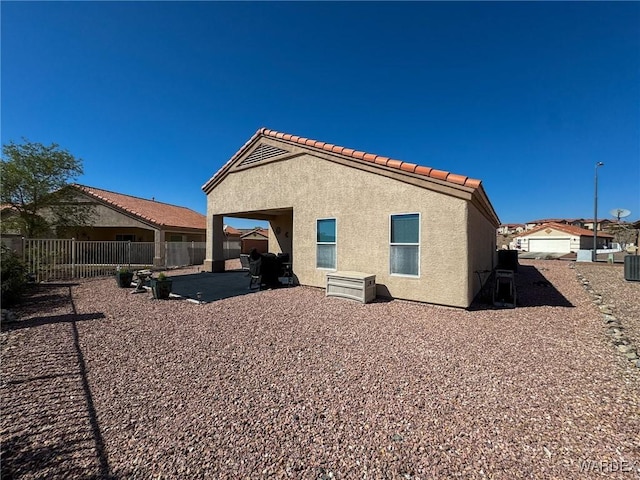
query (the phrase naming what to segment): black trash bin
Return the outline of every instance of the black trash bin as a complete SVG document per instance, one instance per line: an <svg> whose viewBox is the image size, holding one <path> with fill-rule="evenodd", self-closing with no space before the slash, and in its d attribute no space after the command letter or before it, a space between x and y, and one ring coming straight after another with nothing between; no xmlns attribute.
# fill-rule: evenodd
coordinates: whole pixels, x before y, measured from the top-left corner
<svg viewBox="0 0 640 480"><path fill-rule="evenodd" d="M518 250L498 250L498 264L497 269L504 270L509 270L513 272L518 272Z"/></svg>
<svg viewBox="0 0 640 480"><path fill-rule="evenodd" d="M261 268L262 284L272 288L278 286L279 282L278 278L280 269L280 262L278 258L275 254L271 253L265 253L261 255L262 260L261 264Z"/></svg>

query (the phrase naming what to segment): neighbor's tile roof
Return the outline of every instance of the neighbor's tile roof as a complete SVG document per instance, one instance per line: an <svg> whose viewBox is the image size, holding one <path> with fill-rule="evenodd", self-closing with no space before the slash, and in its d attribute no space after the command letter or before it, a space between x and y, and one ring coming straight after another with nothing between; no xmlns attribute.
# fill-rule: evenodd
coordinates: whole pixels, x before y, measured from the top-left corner
<svg viewBox="0 0 640 480"><path fill-rule="evenodd" d="M258 228L247 232L242 235L241 238L243 238L250 235L255 233L262 236L268 239L269 233L268 229Z"/></svg>
<svg viewBox="0 0 640 480"><path fill-rule="evenodd" d="M223 231L228 235L239 236L243 233L241 231L229 225L225 225Z"/></svg>
<svg viewBox="0 0 640 480"><path fill-rule="evenodd" d="M206 230L206 217L203 215L188 208L109 191L78 184L73 185L87 195L113 207L124 211L134 216L139 218L143 221L152 223L160 227L170 227L196 229Z"/></svg>
<svg viewBox="0 0 640 480"><path fill-rule="evenodd" d="M561 231L577 236L593 236L593 231L571 225L557 223L553 222L549 222L539 226L533 229L516 236L518 237L527 236L533 233L549 228ZM597 234L598 237L605 238L613 238L613 235L608 234L600 231Z"/></svg>
<svg viewBox="0 0 640 480"><path fill-rule="evenodd" d="M475 189L480 187L482 181L449 172L394 159L323 142L280 132L261 127L203 187L205 191L212 182L220 175L243 153L245 149L261 135L291 142L352 158L358 161L384 166L403 171Z"/></svg>

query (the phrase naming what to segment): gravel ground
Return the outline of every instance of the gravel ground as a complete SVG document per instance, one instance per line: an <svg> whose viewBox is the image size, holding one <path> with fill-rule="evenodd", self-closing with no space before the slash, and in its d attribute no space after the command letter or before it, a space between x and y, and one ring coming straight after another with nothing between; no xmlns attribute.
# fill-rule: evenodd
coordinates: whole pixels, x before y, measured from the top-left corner
<svg viewBox="0 0 640 480"><path fill-rule="evenodd" d="M576 263L576 270L589 280L590 284L594 291L602 296L602 304L610 307L614 316L618 318L626 335L640 354L640 282L630 282L624 281L624 265L620 264L595 263Z"/></svg>
<svg viewBox="0 0 640 480"><path fill-rule="evenodd" d="M518 276L520 307L509 311L477 307L468 311L395 300L364 304L325 297L322 290L304 287L265 291L203 305L177 300L158 301L117 288L113 278L37 287L30 302L15 310L19 320L2 333L2 478L422 478L589 478L605 472L608 478L640 478L640 371L618 352L603 328L602 315L577 278L572 263L557 261L524 261ZM637 313L640 284L626 285L608 270L586 271L616 306L615 313L628 322Z"/></svg>

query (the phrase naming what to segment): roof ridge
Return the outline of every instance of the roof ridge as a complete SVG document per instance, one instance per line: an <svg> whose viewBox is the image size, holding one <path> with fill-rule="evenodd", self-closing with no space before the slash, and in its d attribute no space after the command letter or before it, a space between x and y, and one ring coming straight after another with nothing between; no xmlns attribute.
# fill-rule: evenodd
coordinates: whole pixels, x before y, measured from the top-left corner
<svg viewBox="0 0 640 480"><path fill-rule="evenodd" d="M76 183L71 184L78 187L85 188L91 190L98 190L116 195L120 195L139 200L150 202L157 204L161 204L166 205L177 208L188 209L186 210L195 211L184 206L173 204L167 202L159 201L154 199L150 199L134 195L126 194L121 192L117 192L101 188L84 185Z"/></svg>
<svg viewBox="0 0 640 480"><path fill-rule="evenodd" d="M471 178L446 171L420 165L348 148L294 135L284 133L262 127L251 137L250 142L257 136L261 135L284 140L342 155L351 157L358 160L392 168L410 173L412 173L476 189L481 185L481 180Z"/></svg>

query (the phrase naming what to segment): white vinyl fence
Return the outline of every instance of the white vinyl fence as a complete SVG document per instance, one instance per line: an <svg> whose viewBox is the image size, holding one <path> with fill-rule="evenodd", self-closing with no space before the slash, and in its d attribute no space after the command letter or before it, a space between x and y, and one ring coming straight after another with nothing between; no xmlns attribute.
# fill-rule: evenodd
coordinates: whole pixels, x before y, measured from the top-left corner
<svg viewBox="0 0 640 480"><path fill-rule="evenodd" d="M155 242L103 241L81 241L73 239L22 239L22 254L29 273L34 275L36 281L61 280L112 275L119 266L135 270L154 266ZM205 242L167 242L162 245L164 255L158 256L166 261L164 267L174 267L203 264L205 256Z"/></svg>

